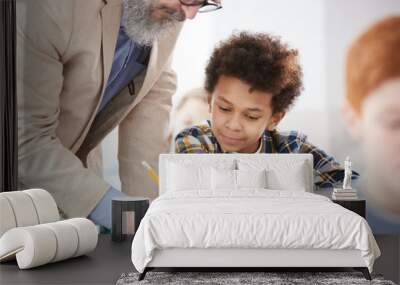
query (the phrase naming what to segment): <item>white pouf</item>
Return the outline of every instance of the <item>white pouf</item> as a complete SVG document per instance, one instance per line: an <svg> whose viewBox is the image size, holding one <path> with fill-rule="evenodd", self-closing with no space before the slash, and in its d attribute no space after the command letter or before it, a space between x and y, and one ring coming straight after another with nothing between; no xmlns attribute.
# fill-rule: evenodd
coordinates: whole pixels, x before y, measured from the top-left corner
<svg viewBox="0 0 400 285"><path fill-rule="evenodd" d="M53 198L47 191L40 189L30 189L30 190L0 193L0 212L1 216L0 231L0 262L9 260L16 259L20 269L26 269L83 255L95 249L98 241L98 234L97 229L93 222L85 218L76 218L60 221L57 206Z"/></svg>

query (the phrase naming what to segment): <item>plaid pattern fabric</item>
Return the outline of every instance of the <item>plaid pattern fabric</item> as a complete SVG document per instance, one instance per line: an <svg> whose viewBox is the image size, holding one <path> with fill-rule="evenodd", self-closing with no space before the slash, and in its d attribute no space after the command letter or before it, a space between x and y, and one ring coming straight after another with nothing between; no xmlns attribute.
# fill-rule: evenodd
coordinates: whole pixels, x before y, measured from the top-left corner
<svg viewBox="0 0 400 285"><path fill-rule="evenodd" d="M275 130L273 131L265 131L261 141L262 145L260 153L310 153L313 155L314 169L314 181L316 186L321 188L328 187L340 187L344 177L344 168L325 152L307 141L306 136L295 131L285 132L279 132ZM223 153L221 148L211 129L209 120L207 124L199 125L186 129L179 133L175 139L175 153ZM360 175L353 170L352 179L357 179Z"/></svg>

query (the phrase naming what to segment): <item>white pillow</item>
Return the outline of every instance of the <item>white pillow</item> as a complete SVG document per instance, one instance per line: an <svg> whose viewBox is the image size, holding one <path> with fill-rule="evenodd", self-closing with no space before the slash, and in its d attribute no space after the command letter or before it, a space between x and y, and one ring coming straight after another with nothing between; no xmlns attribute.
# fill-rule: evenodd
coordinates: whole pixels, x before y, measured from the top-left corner
<svg viewBox="0 0 400 285"><path fill-rule="evenodd" d="M210 189L211 185L211 167L202 166L200 167L192 165L186 165L170 162L168 165L168 172L167 187L168 191L181 191L199 189Z"/></svg>
<svg viewBox="0 0 400 285"><path fill-rule="evenodd" d="M267 188L266 170L238 170L220 169L212 168L211 173L211 186L212 190L237 190L241 188Z"/></svg>
<svg viewBox="0 0 400 285"><path fill-rule="evenodd" d="M267 188L267 181L266 170L264 169L262 170L236 170L236 174L237 188Z"/></svg>
<svg viewBox="0 0 400 285"><path fill-rule="evenodd" d="M212 190L236 190L236 170L226 169L218 169L213 167L211 171L211 186Z"/></svg>
<svg viewBox="0 0 400 285"><path fill-rule="evenodd" d="M253 171L263 169L267 170L266 171L267 188L273 190L307 191L310 186L309 175L310 170L306 161L291 160L287 159L282 155L281 157L277 156L266 159L251 159L253 160L241 159L238 160L238 166L239 170L249 170Z"/></svg>
<svg viewBox="0 0 400 285"><path fill-rule="evenodd" d="M305 192L307 188L308 184L306 176L307 171L306 165L303 161L299 163L293 163L288 167L284 167L273 169L267 170L267 181L268 181L267 185L268 189L277 190L303 191Z"/></svg>

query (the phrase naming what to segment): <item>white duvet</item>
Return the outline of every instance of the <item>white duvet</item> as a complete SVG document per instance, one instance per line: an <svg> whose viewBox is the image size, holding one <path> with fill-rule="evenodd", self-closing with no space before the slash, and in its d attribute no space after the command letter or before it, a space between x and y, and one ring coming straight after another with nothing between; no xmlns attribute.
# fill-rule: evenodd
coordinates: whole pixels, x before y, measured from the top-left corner
<svg viewBox="0 0 400 285"><path fill-rule="evenodd" d="M374 261L381 254L367 222L360 216L334 203L324 196L305 192L250 189L240 191L211 193L195 191L184 191L167 193L154 200L142 221L133 240L132 249L132 261L136 269L141 273L152 258L155 249L176 248L254 248L349 249L359 249L367 267L371 273Z"/></svg>

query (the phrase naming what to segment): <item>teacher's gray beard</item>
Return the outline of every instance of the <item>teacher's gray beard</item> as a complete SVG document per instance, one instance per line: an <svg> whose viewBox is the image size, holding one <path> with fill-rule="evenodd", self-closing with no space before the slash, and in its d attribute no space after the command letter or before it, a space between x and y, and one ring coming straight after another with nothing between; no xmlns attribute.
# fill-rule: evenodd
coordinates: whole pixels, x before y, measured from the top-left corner
<svg viewBox="0 0 400 285"><path fill-rule="evenodd" d="M164 6L157 6L159 0L123 0L123 16L122 23L128 36L138 44L140 45L151 46L155 40L160 38L166 35L175 27L177 23L185 20L185 16L182 12L174 11ZM164 18L161 22L157 22L151 18L151 16L153 9L162 9L168 13L170 17Z"/></svg>

